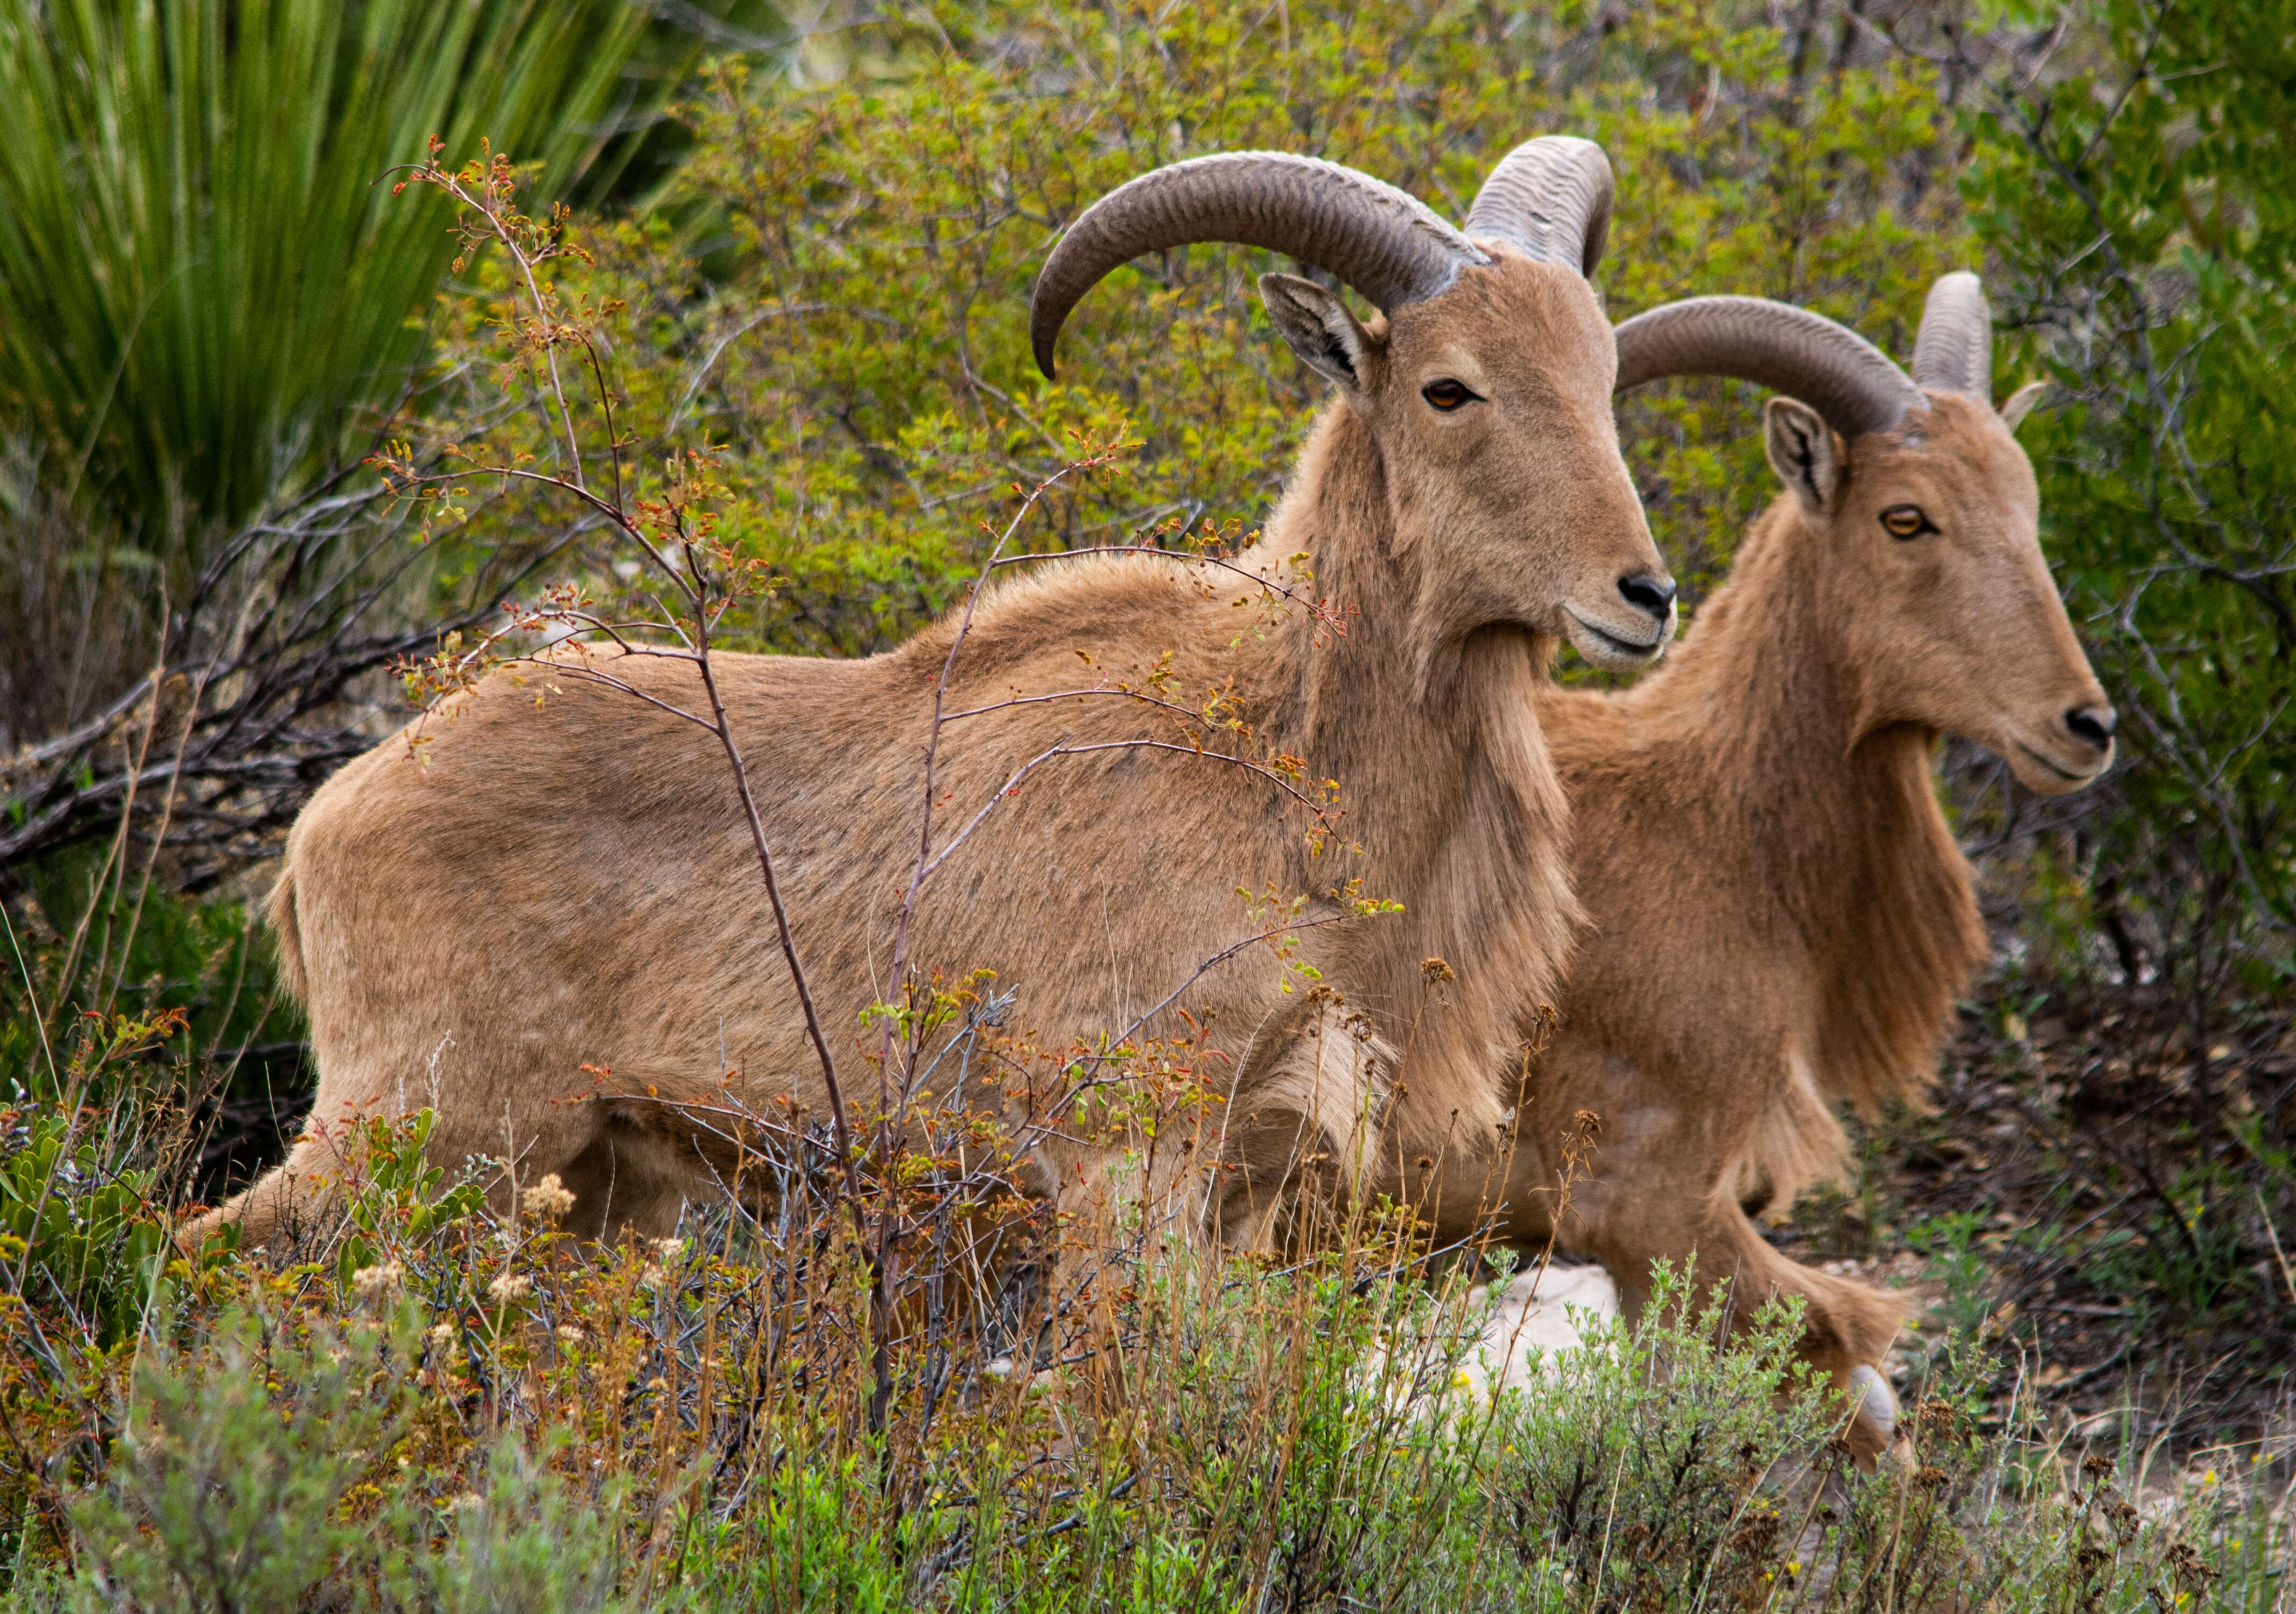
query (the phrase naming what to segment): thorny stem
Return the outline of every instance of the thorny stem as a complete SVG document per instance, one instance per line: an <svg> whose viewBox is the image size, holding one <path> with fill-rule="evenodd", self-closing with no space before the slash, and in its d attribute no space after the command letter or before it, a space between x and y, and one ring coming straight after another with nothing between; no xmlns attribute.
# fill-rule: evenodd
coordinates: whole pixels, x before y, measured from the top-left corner
<svg viewBox="0 0 2296 1614"><path fill-rule="evenodd" d="M1252 572L1218 554L1165 549L1144 543L1126 545L1106 545L1068 550L1006 556L991 561L991 566L1017 565L1030 561L1070 559L1096 554L1160 557L1191 565L1202 565L1229 571L1300 607L1325 630L1341 637L1347 635L1346 617L1349 613L1329 602L1303 597L1300 592L1264 573Z"/></svg>
<svg viewBox="0 0 2296 1614"><path fill-rule="evenodd" d="M612 398L603 368L603 360L594 343L586 337L582 345L590 361L596 382L601 407L603 414L614 479L614 504L618 510L625 504L625 498L619 454L620 445L614 424Z"/></svg>
<svg viewBox="0 0 2296 1614"><path fill-rule="evenodd" d="M939 676L934 680L932 712L923 757L923 789L916 863L896 918L889 980L890 992L904 993L909 922L918 894L933 864L930 859L938 753L947 682L972 622L979 598L1002 550L1048 490L1078 469L1105 463L1115 452L1111 449L1063 466L1029 492L996 543L971 590ZM912 1083L904 1082L898 1116L889 1113L895 1017L887 1015L882 1028L879 1063L879 1135L882 1153L892 1153L898 1130L906 1125ZM881 1304L873 1325L875 1378L869 1404L868 1421L873 1430L882 1429L890 1396L890 1319ZM896 1258L894 1216L889 1213L882 1221L873 1276L881 1288L889 1288ZM893 1490L890 1467L883 1477L886 1490Z"/></svg>
<svg viewBox="0 0 2296 1614"><path fill-rule="evenodd" d="M1172 1004L1206 974L1259 943L1342 922L1355 916L1343 913L1279 926L1248 936L1201 962L1179 986L1136 1019L1105 1052L1094 1054L1085 1064L1084 1077L1088 1078L1114 1050L1122 1048L1159 1014Z"/></svg>
<svg viewBox="0 0 2296 1614"><path fill-rule="evenodd" d="M550 340L548 305L541 293L531 258L520 248L514 237L495 209L474 201L454 176L441 172L439 183L460 201L475 208L487 221L492 233L517 261L544 338L543 343L553 390L567 439L573 487L586 493L578 444L555 356L555 342Z"/></svg>
<svg viewBox="0 0 2296 1614"><path fill-rule="evenodd" d="M747 775L745 761L733 733L709 660L706 626L693 658L709 700L713 729L727 758L759 865L781 946L801 1008L808 1036L821 1067L837 1143L847 1182L857 1207L862 1191L852 1145L852 1135L834 1062L794 940L762 823Z"/></svg>
<svg viewBox="0 0 2296 1614"><path fill-rule="evenodd" d="M948 844L924 866L918 880L928 877L973 833L996 806L1014 793L1025 777L1041 765L1056 758L1115 750L1157 750L1225 762L1266 779L1314 812L1319 823L1326 821L1326 813L1306 794L1274 771L1246 759L1204 750L1201 745L1185 745L1145 737L1076 745L1059 743L1025 762Z"/></svg>
<svg viewBox="0 0 2296 1614"><path fill-rule="evenodd" d="M798 949L745 761L729 718L711 659L711 627L732 601L721 598L682 515L673 517L675 533L683 545L684 568L649 538L622 506L618 443L614 444L615 499L611 504L590 491L583 479L578 442L557 366L547 305L534 274L534 261L495 206L493 196L477 197L434 161L418 172L485 219L489 231L518 263L538 322L554 398L567 438L570 477L500 467L477 467L478 473L534 480L573 494L614 523L678 586L693 615L693 633L680 653L693 663L709 700L709 719L698 725L712 731L726 755L755 851L781 948L822 1073L848 1206L859 1240L866 1249L872 1229L850 1121L835 1064ZM888 1215L872 1264L871 1304L876 1381L870 1403L870 1427L881 1430L890 1396L890 1299L891 1218ZM585 343L592 358L611 434L611 400L594 348ZM662 709L700 722L661 701L651 701Z"/></svg>
<svg viewBox="0 0 2296 1614"><path fill-rule="evenodd" d="M808 1036L821 1066L850 1213L857 1237L867 1248L871 1229L851 1130L835 1066L799 954L741 750L733 733L710 663L707 600L697 596L695 662L708 694L715 731L728 758L775 918L778 939L801 1007ZM873 1434L884 1429L891 1395L890 1341L895 1217L890 1209L879 1220L877 1247L870 1260L873 1379L866 1421ZM702 578L698 561L693 561L697 579Z"/></svg>

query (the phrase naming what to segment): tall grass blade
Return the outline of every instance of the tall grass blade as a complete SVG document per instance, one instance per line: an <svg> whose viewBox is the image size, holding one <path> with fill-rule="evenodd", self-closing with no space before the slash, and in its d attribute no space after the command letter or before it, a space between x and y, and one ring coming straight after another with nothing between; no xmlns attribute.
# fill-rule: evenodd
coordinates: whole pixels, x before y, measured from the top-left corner
<svg viewBox="0 0 2296 1614"><path fill-rule="evenodd" d="M420 314L452 250L446 214L431 197L392 199L384 169L419 159L434 134L459 156L480 141L545 167L545 193L559 193L604 143L603 120L648 18L621 0L0 0L0 94L12 130L0 145L0 425L40 437L70 484L91 487L140 527L144 553L165 561L211 524L233 522L327 466L357 411L395 398L421 346Z"/></svg>

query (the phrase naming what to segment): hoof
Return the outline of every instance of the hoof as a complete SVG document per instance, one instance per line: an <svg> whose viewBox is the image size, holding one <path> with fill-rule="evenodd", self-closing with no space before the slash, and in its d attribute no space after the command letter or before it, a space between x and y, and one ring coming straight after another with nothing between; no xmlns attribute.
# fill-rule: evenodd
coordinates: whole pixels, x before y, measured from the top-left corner
<svg viewBox="0 0 2296 1614"><path fill-rule="evenodd" d="M1870 1364L1859 1364L1849 1375L1850 1388L1860 1392L1857 1419L1886 1446L1895 1433L1898 1412L1896 1397L1878 1370Z"/></svg>
<svg viewBox="0 0 2296 1614"><path fill-rule="evenodd" d="M1861 1468L1870 1472L1877 1459L1895 1447L1899 1409L1897 1398L1882 1373L1871 1364L1860 1364L1849 1373L1848 1387L1856 1397L1856 1410L1849 1438Z"/></svg>

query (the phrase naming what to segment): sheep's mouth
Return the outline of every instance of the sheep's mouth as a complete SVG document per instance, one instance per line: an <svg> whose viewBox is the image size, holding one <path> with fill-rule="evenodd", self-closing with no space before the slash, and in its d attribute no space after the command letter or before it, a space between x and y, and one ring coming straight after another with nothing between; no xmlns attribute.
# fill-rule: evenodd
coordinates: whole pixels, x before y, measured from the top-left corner
<svg viewBox="0 0 2296 1614"><path fill-rule="evenodd" d="M2018 750L2055 778L2071 785L2082 785L2093 781L2104 772L2110 760L2087 771L2070 770L2019 738L2014 741Z"/></svg>
<svg viewBox="0 0 2296 1614"><path fill-rule="evenodd" d="M1642 666L1655 660L1663 650L1667 636L1664 627L1654 627L1648 639L1632 639L1605 627L1572 609L1566 607L1567 613L1581 632L1572 635L1574 643L1588 659L1624 666Z"/></svg>

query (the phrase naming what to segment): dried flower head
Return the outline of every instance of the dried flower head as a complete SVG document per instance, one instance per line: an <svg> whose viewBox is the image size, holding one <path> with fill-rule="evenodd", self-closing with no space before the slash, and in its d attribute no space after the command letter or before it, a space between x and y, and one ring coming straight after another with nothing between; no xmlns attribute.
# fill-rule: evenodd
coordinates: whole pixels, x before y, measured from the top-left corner
<svg viewBox="0 0 2296 1614"><path fill-rule="evenodd" d="M362 1268L354 1274L351 1280L352 1287L362 1300L378 1302L398 1292L403 1285L405 1275L403 1265L396 1258Z"/></svg>
<svg viewBox="0 0 2296 1614"><path fill-rule="evenodd" d="M521 1194L521 1207L526 1216L538 1221L555 1224L571 1211L577 1197L564 1187L559 1174L552 1173L545 1176Z"/></svg>
<svg viewBox="0 0 2296 1614"><path fill-rule="evenodd" d="M532 1281L523 1274L504 1273L492 1281L488 1286L488 1294L496 1303L506 1304L525 1299L532 1292Z"/></svg>

